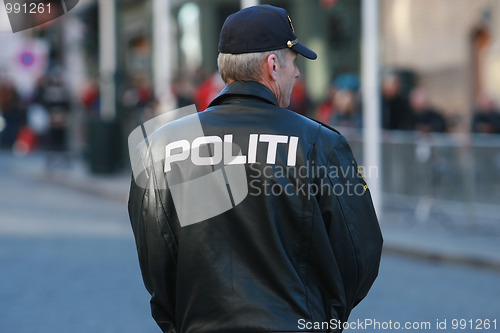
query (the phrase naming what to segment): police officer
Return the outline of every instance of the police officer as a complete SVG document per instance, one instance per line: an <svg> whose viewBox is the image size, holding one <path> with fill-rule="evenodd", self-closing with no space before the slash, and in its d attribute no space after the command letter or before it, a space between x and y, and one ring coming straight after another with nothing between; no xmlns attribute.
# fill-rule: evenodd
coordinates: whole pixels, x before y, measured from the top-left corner
<svg viewBox="0 0 500 333"><path fill-rule="evenodd" d="M315 60L316 54L299 42L290 18L284 9L261 4L242 10L226 18L220 35L218 67L226 86L204 112L187 116L164 126L145 139L142 156L147 167L143 175L134 175L130 189L129 213L135 237L143 279L151 297L152 316L164 332L262 332L341 331L351 311L366 295L378 273L382 243L382 238L368 188L344 137L331 128L287 110L294 81L300 74L295 62L298 55Z"/></svg>

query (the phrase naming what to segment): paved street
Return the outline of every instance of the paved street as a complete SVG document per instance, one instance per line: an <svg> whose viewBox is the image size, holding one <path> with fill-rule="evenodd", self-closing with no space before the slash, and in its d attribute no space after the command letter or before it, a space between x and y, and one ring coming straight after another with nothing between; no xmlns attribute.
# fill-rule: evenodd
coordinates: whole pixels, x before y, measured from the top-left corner
<svg viewBox="0 0 500 333"><path fill-rule="evenodd" d="M500 332L500 272L471 266L442 263L391 255L383 255L379 276L368 296L352 313L350 321L369 319L375 319L380 322L420 322L432 322L432 330L416 329L407 330L407 332ZM462 319L471 320L484 319L497 320L497 330L476 329L453 330L451 326L453 319ZM447 320L447 330L435 330L436 320ZM376 330L368 326L363 332L388 332L392 330ZM362 330L349 330L353 332Z"/></svg>
<svg viewBox="0 0 500 333"><path fill-rule="evenodd" d="M0 310L0 332L11 333L22 333L35 332L39 333L142 332L159 332L149 313L149 297L142 283L133 239L124 202L112 201L30 179L18 177L0 158Z"/></svg>
<svg viewBox="0 0 500 333"><path fill-rule="evenodd" d="M124 200L111 200L103 197L49 184L38 177L27 177L12 167L5 155L0 155L0 268L0 331L9 333L108 332L159 332L149 314L149 298L141 280L135 249ZM477 332L471 329L451 330L452 319L497 319L497 332L500 332L500 272L466 265L454 265L386 254L383 259L379 278L367 298L352 312L351 321L373 319L382 322L405 322L424 321L432 323L432 330L407 330L407 332L438 332L435 328L436 320L447 320L447 329L439 332ZM349 331L386 332L391 330L366 328Z"/></svg>

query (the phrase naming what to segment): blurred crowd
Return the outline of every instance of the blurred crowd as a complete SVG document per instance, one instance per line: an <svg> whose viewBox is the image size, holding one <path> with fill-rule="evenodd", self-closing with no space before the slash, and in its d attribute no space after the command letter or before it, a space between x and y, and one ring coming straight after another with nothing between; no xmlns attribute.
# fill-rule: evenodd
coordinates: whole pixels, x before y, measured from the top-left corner
<svg viewBox="0 0 500 333"><path fill-rule="evenodd" d="M396 73L388 73L382 78L381 87L381 96L382 128L386 130L392 130L415 131L427 133L432 132L453 132L457 125L455 119L447 119L443 111L436 108L429 100L427 93L419 86L412 87L406 94L402 88L401 79ZM325 100L315 106L308 94L306 82L301 76L296 81L292 94L289 109L298 113L318 120L333 127L358 129L362 128L362 108L360 88L360 77L356 74L339 74L331 83ZM199 112L203 111L224 86L222 81L217 73L203 76L198 74L194 79L184 76L177 76L172 82L172 91L176 99L178 108L195 103ZM500 112L490 97L482 93L477 98L474 108L471 112L471 119L463 120L471 122L470 132L486 134L500 134Z"/></svg>
<svg viewBox="0 0 500 333"><path fill-rule="evenodd" d="M400 76L392 73L384 76L381 85L381 100L382 128L386 130L406 130L424 132L448 132L453 131L454 121L445 117L443 112L430 103L427 93L419 86L413 87L410 92L405 94L402 88ZM334 127L343 127L360 128L362 124L362 108L359 87L359 78L353 74L344 74L337 77L333 82L329 90L328 97L317 109L315 116L318 120ZM500 114L498 109L491 98L482 92L477 98L474 109L470 111L472 116L470 129L471 133L494 134L500 133Z"/></svg>
<svg viewBox="0 0 500 333"><path fill-rule="evenodd" d="M57 152L66 150L68 145L68 122L71 107L77 107L83 110L86 119L99 119L99 86L97 80L89 81L83 89L77 101L72 101L60 70L55 69L39 78L33 93L21 95L12 82L5 74L0 75L0 145L4 148L12 148L19 153L26 153L36 148ZM432 105L426 93L421 87L417 86L405 93L402 88L400 77L394 73L389 73L382 78L381 87L382 128L386 130L400 130L426 132L449 132L453 130L453 122L446 118L443 112ZM297 79L292 94L289 109L301 114L318 120L333 127L342 128L361 129L363 108L360 96L360 77L356 74L347 73L336 76L328 89L327 97L320 103L315 105L309 96L306 81L302 78ZM148 79L144 77L128 78L121 84L118 94L118 106L125 132L131 130L141 123L156 115L158 103ZM224 84L218 73L207 73L199 69L190 75L176 75L171 82L172 94L175 98L177 107L195 104L198 111L206 110L211 100L223 89ZM471 110L470 129L471 133L494 134L500 133L500 112L491 98L484 94L478 94L474 110Z"/></svg>
<svg viewBox="0 0 500 333"><path fill-rule="evenodd" d="M36 148L42 148L53 152L66 150L67 140L67 126L71 103L69 94L65 84L60 70L56 69L38 79L34 89L29 93L21 94L12 81L4 74L0 75L0 144L2 148L13 148L16 153L24 154Z"/></svg>

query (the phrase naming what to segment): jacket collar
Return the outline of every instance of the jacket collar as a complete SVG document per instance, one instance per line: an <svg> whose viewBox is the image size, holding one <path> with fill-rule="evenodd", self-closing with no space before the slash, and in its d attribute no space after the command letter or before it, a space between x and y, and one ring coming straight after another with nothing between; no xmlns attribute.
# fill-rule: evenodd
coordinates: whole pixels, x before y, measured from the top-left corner
<svg viewBox="0 0 500 333"><path fill-rule="evenodd" d="M239 81L235 81L225 87L215 99L210 103L209 107L222 104L223 100L231 96L245 96L256 97L266 102L277 106L279 105L276 97L270 89L263 85L259 83L255 82Z"/></svg>

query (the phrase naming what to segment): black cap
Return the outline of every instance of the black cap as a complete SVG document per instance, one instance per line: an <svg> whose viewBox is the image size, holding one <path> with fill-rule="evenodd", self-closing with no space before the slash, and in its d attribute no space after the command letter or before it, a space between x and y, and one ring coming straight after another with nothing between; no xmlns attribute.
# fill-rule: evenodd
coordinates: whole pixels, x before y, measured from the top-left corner
<svg viewBox="0 0 500 333"><path fill-rule="evenodd" d="M299 42L294 30L292 22L286 11L281 8L268 5L259 5L257 6L249 7L230 15L226 20L222 28L218 47L218 51L222 53L237 54L259 52L271 51L280 49L289 48L309 59L317 59L317 54Z"/></svg>

